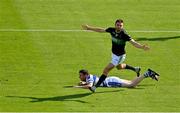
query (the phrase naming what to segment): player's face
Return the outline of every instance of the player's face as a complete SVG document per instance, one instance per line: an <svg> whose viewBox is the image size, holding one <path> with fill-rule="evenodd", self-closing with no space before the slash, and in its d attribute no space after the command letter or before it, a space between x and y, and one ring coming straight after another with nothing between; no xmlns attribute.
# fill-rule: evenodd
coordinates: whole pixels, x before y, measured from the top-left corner
<svg viewBox="0 0 180 113"><path fill-rule="evenodd" d="M79 77L81 81L85 81L86 80L86 76L82 73L79 73Z"/></svg>
<svg viewBox="0 0 180 113"><path fill-rule="evenodd" d="M121 22L117 22L115 25L116 30L121 30L123 27L123 23Z"/></svg>

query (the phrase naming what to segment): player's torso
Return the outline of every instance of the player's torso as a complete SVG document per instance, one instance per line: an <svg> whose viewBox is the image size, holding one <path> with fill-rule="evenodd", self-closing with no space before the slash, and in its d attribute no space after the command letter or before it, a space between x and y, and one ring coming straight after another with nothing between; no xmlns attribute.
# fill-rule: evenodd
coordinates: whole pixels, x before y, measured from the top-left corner
<svg viewBox="0 0 180 113"><path fill-rule="evenodd" d="M112 40L112 53L118 56L125 54L125 49L126 41L128 41L130 37L129 37L123 28L121 31L117 32L115 28L109 28L109 31L107 31L111 34Z"/></svg>
<svg viewBox="0 0 180 113"><path fill-rule="evenodd" d="M107 77L104 81L100 86L103 87L120 87L121 85L121 79L117 77L111 76L112 77ZM99 79L100 78L95 75L89 74L91 75L87 76L86 81L88 84L91 83L93 83L93 85L96 85Z"/></svg>
<svg viewBox="0 0 180 113"><path fill-rule="evenodd" d="M115 28L113 28L110 34L111 34L112 40L112 44L120 46L124 46L126 42L124 35L124 30L123 28L120 32L116 32Z"/></svg>
<svg viewBox="0 0 180 113"><path fill-rule="evenodd" d="M95 75L89 74L91 75L87 76L86 81L88 84L91 83L94 85L96 85L99 79L100 78Z"/></svg>

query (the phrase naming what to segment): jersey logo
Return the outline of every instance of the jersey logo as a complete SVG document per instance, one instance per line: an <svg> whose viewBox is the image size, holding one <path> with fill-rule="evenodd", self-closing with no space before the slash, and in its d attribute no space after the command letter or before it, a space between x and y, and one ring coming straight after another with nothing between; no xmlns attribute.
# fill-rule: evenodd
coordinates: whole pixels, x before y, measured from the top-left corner
<svg viewBox="0 0 180 113"><path fill-rule="evenodd" d="M113 32L111 33L114 35L117 33Z"/></svg>
<svg viewBox="0 0 180 113"><path fill-rule="evenodd" d="M119 45L125 45L125 41L121 39L119 39L112 37L112 42L113 42Z"/></svg>

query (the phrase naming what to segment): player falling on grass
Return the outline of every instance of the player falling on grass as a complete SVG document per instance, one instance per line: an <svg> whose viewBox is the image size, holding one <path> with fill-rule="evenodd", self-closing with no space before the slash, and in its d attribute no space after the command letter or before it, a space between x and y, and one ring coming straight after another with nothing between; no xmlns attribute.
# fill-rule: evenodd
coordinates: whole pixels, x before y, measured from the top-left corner
<svg viewBox="0 0 180 113"><path fill-rule="evenodd" d="M133 67L124 63L123 63L125 59L126 55L125 48L126 42L129 41L134 47L139 48L145 50L149 50L149 47L145 45L140 45L142 44L138 43L133 39L129 36L123 28L123 20L121 19L119 19L115 21L115 27L110 27L106 29L97 27L93 27L88 25L82 25L83 29L88 30L94 31L97 32L104 33L106 32L111 34L112 40L112 58L111 63L110 63L105 67L101 76L98 82L95 86L94 86L89 89L93 92L95 92L96 88L100 86L100 85L105 79L108 75L109 71L113 69L115 66L118 69L129 69L135 71L137 74L138 77L140 72L140 67Z"/></svg>
<svg viewBox="0 0 180 113"><path fill-rule="evenodd" d="M128 80L122 79L119 78L114 76L108 77L100 84L100 87L120 87L133 88L137 86L140 82L146 78L150 77L151 78L158 81L158 78L159 74L158 74L154 71L150 69L148 69L144 74L139 76L132 80ZM76 88L81 88L88 89L94 85L96 85L99 79L96 75L89 74L88 70L85 70L83 69L79 71L79 77L81 81L80 82L78 85L79 86L73 86Z"/></svg>

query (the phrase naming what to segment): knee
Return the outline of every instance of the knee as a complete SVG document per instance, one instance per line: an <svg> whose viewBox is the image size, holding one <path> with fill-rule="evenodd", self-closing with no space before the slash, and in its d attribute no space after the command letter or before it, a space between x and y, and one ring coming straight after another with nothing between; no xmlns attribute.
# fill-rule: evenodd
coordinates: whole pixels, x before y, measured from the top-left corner
<svg viewBox="0 0 180 113"><path fill-rule="evenodd" d="M137 86L132 82L128 82L127 84L126 82L126 87L129 88L135 88Z"/></svg>
<svg viewBox="0 0 180 113"><path fill-rule="evenodd" d="M118 70L123 69L126 67L126 64L119 64L117 67Z"/></svg>
<svg viewBox="0 0 180 113"><path fill-rule="evenodd" d="M135 88L137 86L135 84L131 83L128 85L128 88Z"/></svg>

